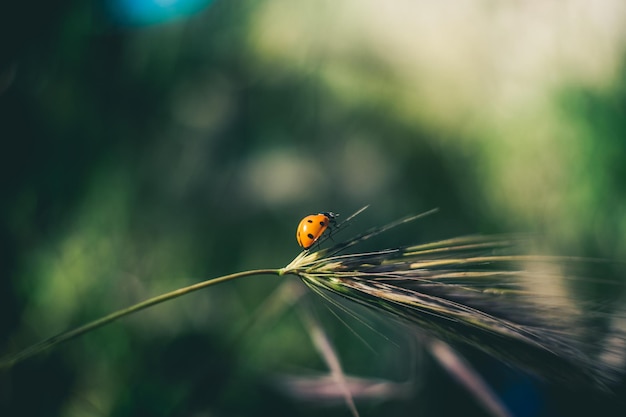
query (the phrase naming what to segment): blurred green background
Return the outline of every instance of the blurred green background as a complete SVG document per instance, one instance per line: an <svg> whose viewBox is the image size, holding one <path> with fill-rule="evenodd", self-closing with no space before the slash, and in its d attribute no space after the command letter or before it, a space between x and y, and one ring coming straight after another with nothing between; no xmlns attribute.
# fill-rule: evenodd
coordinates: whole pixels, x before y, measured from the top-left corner
<svg viewBox="0 0 626 417"><path fill-rule="evenodd" d="M367 204L372 205L351 227L353 233L438 206L440 213L377 239L380 248L472 233L540 232L545 246L556 253L623 259L626 252L626 11L620 0L521 2L342 1L68 0L57 2L7 3L0 10L0 167L2 186L0 213L0 353L8 353L148 297L215 276L248 269L285 266L298 252L294 228L304 215L328 210L346 215ZM0 416L155 416L350 415L342 404L328 408L288 398L272 381L280 375L325 370L294 310L245 330L282 279L262 276L224 284L151 309L76 340L0 374ZM373 353L325 310L323 300L310 301L337 347L347 373L417 383L409 398L358 404L362 415L485 415L479 405L436 366L408 346L407 338L381 321L381 331L393 334L394 345L355 323L357 331L373 345ZM612 414L618 405L591 394L581 399L485 364L497 390L519 416Z"/></svg>

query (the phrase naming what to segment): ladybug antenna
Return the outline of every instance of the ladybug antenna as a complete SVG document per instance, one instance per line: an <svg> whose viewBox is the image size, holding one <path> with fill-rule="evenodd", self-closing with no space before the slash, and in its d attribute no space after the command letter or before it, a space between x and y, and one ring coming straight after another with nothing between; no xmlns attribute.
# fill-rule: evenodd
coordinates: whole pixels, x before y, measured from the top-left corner
<svg viewBox="0 0 626 417"><path fill-rule="evenodd" d="M344 220L338 223L336 223L334 219L339 216L339 214L330 212L320 213L325 215L329 218L332 223L335 223L329 233L318 240L318 244L324 241L329 238L336 233L344 228L348 226L350 221L369 207L369 205L366 205L349 216Z"/></svg>
<svg viewBox="0 0 626 417"><path fill-rule="evenodd" d="M327 217L331 223L336 223L336 221L335 219L340 216L340 214L331 212L323 212L319 214L321 214Z"/></svg>
<svg viewBox="0 0 626 417"><path fill-rule="evenodd" d="M366 205L345 219L341 224L348 222L361 213L366 210L369 206L370 205Z"/></svg>

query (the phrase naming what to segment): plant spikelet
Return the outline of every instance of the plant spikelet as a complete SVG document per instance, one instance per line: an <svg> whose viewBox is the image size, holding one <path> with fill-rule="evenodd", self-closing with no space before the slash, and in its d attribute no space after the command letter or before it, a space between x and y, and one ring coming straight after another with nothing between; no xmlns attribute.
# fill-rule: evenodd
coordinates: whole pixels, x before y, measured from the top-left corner
<svg viewBox="0 0 626 417"><path fill-rule="evenodd" d="M574 294L566 284L568 278L567 265L595 262L578 258L519 255L523 236L469 236L412 246L362 253L347 253L347 249L386 230L416 219L428 212L373 229L332 247L313 252L305 251L280 272L296 275L313 291L325 297L334 294L377 311L381 311L404 323L408 323L425 336L442 340L456 347L471 346L509 364L515 365L544 378L569 384L590 384L606 388L623 375L626 345L626 318L618 303L599 303ZM611 283L620 290L622 285ZM599 329L611 329L602 333Z"/></svg>

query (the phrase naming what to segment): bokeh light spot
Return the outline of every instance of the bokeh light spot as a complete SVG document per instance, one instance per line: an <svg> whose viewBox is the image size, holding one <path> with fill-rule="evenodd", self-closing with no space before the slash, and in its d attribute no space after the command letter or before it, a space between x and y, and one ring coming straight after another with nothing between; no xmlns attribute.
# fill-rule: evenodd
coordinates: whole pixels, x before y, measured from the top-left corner
<svg viewBox="0 0 626 417"><path fill-rule="evenodd" d="M120 24L129 25L145 25L165 22L173 19L192 15L211 4L214 0L110 0L108 9L114 21Z"/></svg>

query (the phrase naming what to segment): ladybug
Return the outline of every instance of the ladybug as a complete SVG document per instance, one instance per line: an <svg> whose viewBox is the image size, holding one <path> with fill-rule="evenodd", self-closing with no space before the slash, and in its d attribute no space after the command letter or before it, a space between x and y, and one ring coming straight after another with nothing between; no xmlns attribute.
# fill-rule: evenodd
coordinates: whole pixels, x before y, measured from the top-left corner
<svg viewBox="0 0 626 417"><path fill-rule="evenodd" d="M329 225L335 223L335 219L338 215L331 212L325 212L307 216L302 219L297 228L296 237L298 244L305 249L309 249L322 235L329 227Z"/></svg>

